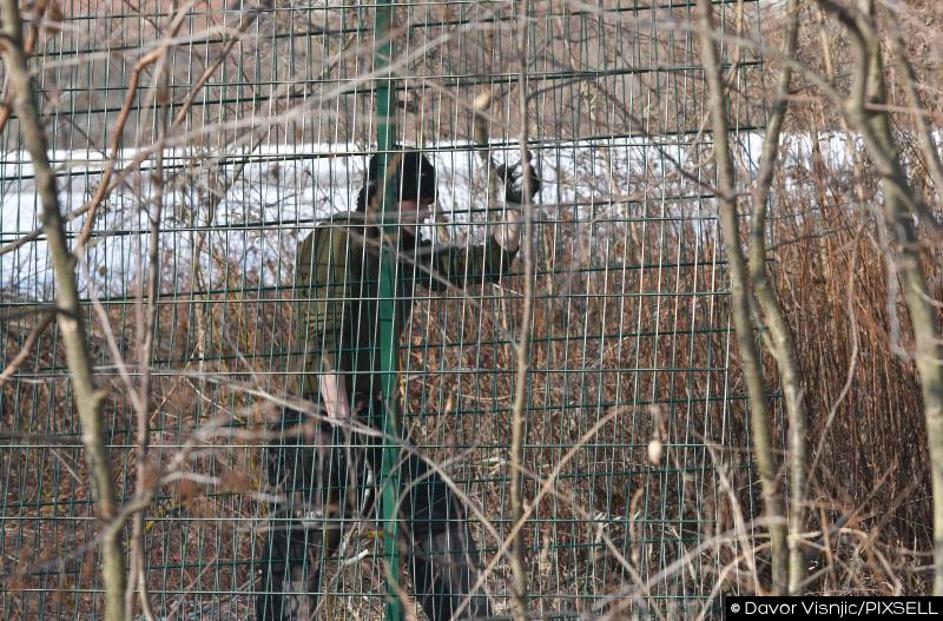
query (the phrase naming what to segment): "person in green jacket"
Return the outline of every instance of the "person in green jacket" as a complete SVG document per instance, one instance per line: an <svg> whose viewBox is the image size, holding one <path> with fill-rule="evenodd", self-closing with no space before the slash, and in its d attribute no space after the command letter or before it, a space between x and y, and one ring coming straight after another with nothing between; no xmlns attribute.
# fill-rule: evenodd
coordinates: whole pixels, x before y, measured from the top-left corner
<svg viewBox="0 0 943 621"><path fill-rule="evenodd" d="M440 248L419 238L418 231L437 195L435 169L423 154L412 150L388 155L388 181L399 186L398 208L379 215L377 208L382 187L380 155L372 156L355 212L336 214L322 223L300 245L297 256L295 308L297 347L301 357L288 390L318 405L326 418L315 434L289 433L310 419L298 411L286 408L275 430L278 439L265 450L269 486L286 500L273 504L256 603L257 620L278 621L313 618L316 610L324 561L335 553L344 536L342 529L358 506L381 473L382 439L349 431L350 421L381 431L384 400L398 397L382 394L380 355L380 244L388 244L395 259L393 331L398 339L419 289L435 291L497 281L509 270L518 249L524 188L519 166L495 169L504 182L506 205L484 245ZM477 547L469 535L463 507L447 484L417 454L403 451L399 464L403 490L402 517L411 552L407 559L417 600L431 621L450 619L467 598L464 618L487 618L492 610L482 589L473 590L479 576ZM539 182L529 162L530 196L539 192ZM395 213L395 232L383 231L381 219Z"/></svg>

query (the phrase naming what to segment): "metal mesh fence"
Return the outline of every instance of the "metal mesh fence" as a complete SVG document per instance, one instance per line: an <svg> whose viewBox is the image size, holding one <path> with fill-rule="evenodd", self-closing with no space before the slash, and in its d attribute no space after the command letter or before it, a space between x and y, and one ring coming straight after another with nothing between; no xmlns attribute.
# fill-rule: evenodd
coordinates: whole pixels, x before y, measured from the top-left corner
<svg viewBox="0 0 943 621"><path fill-rule="evenodd" d="M543 187L533 207L533 295L525 407L523 494L529 517L522 530L534 616L690 616L710 604L719 570L742 551L737 541L716 544L732 523L729 495L754 514L741 381L731 369L725 269L706 161L710 146L693 2L534 2L523 8L516 2L411 2L393 6L388 69L377 61L376 5L351 2L275 2L52 0L27 7L36 79L73 244L83 244L78 271L98 381L108 392L104 414L120 500L136 495L135 417L130 392L150 368L149 457L156 493L145 513L146 587L158 618L240 619L253 615L280 493L268 480L266 456L298 375L307 337L297 329L299 308L311 297L295 273L299 246L321 219L354 208L380 124L392 121L398 143L422 149L437 169L438 200L421 237L469 258L488 238L505 207L491 165L517 161L525 138ZM26 350L0 388L0 572L8 583L0 594L2 618L101 618L103 610L95 541L102 524L95 512L63 353L46 317L54 286L32 176L17 120L3 111L0 170L4 368ZM401 425L409 446L438 466L466 507L467 534L479 550L493 615L511 615L510 570L503 543L511 531L509 444L524 282L519 256L492 282L459 288L419 287L404 323L398 355ZM336 553L320 559L318 618L382 618L386 599L383 527L367 499L343 520L311 515L303 519L330 521L343 533ZM761 60L752 47L723 46L739 150L748 162L763 119ZM717 3L722 29L755 38L761 16L756 2ZM140 358L151 247L158 263L152 359ZM473 101L482 91L491 94L484 137L476 134ZM386 83L396 97L390 120L377 117L377 85ZM411 551L403 548L405 593L421 591ZM384 474L365 466L359 469L375 484ZM310 425L293 436L314 445ZM527 132L520 113L521 89L526 96ZM405 597L407 610L419 611L418 598Z"/></svg>

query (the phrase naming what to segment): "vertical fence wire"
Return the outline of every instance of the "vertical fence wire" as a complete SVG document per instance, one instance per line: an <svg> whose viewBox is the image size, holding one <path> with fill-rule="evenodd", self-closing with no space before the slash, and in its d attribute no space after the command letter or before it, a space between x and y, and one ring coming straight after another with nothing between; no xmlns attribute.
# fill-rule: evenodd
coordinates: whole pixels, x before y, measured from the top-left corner
<svg viewBox="0 0 943 621"><path fill-rule="evenodd" d="M537 267L525 413L524 502L532 512L524 528L532 613L542 619L604 612L633 596L631 609L641 617L689 615L705 606L720 570L742 551L737 540L713 545L733 524L728 497L736 496L747 516L758 514L744 413L745 393L732 360L725 264L705 161L711 149L692 1L648 2L529 2L527 23L520 23L518 2L417 1L392 3L394 118L400 144L424 150L439 174L436 213L422 234L441 246L468 249L487 240L503 199L483 152L499 164L516 161L520 136L518 31L527 29L529 144L543 188L536 203L533 247ZM296 375L305 337L294 328L299 291L295 263L299 244L322 218L353 208L378 134L375 4L354 2L48 0L26 13L37 38L31 58L73 244L86 224L86 208L113 161L115 187L98 206L78 272L98 380L109 392L104 414L119 496L127 502L134 495L134 417L114 349L135 378L136 295L146 288L147 234L157 183L163 196L150 436L154 466L172 464L145 516L148 593L160 617L241 619L252 614L271 507L262 446ZM420 287L399 343L402 424L414 449L439 465L494 530L469 514L472 535L492 571L485 581L496 615L511 615L509 564L498 552L510 529L508 452L516 335L523 291L518 258L499 283L436 291ZM92 542L101 525L94 512L67 372L54 328L47 329L0 393L0 572L7 582L0 595L2 618L101 618L102 588ZM32 172L14 116L0 134L0 285L4 368L24 346L53 298L49 259L42 236L18 243L40 226ZM386 600L382 527L366 518L352 526L338 555L324 560L319 618L381 618ZM760 55L752 47L727 41L723 47L728 83L735 86L730 112L742 161L751 162L763 120ZM758 37L759 2L725 0L716 6L724 32ZM162 47L167 79L155 79L156 66L143 67L137 92L126 101L135 63ZM473 100L489 92L486 144L476 144ZM163 113L169 120L165 144L157 143ZM555 472L554 485L534 504L546 478Z"/></svg>

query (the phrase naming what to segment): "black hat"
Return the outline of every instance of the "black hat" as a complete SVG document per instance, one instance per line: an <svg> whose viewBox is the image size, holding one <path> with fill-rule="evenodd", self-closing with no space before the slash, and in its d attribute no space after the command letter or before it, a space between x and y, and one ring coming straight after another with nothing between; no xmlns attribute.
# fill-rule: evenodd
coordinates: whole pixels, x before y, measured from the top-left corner
<svg viewBox="0 0 943 621"><path fill-rule="evenodd" d="M437 193L435 169L431 162L420 152L416 150L407 150L402 152L387 154L387 162L395 164L396 159L400 161L399 178L390 174L389 181L398 185L400 189L400 200L424 200L435 201ZM368 165L367 176L364 187L360 191L357 202L357 209L363 211L379 189L381 180L380 170L383 156L375 153L371 158Z"/></svg>

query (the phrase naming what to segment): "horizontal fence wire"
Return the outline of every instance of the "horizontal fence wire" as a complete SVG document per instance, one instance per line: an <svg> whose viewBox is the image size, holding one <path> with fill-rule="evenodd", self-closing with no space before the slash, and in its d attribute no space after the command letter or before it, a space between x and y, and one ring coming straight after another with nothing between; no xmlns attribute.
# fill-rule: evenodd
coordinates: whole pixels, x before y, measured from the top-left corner
<svg viewBox="0 0 943 621"><path fill-rule="evenodd" d="M519 2L394 2L390 79L376 65L375 4L351 2L50 0L25 9L34 74L71 244L87 238L76 268L97 382L108 391L102 415L120 502L135 498L135 417L129 391L144 375L139 359L151 230L156 226L159 262L148 420L150 469L162 475L145 519L147 593L158 618L243 619L254 615L282 492L269 478L271 439L301 373L307 338L297 327L299 309L311 299L295 269L300 245L324 218L354 209L377 140L377 80L390 80L398 143L422 150L437 169L437 201L420 237L469 256L498 227L504 202L491 165L518 162L521 143L520 90L525 88L529 147L542 188L534 206L534 290L524 414L523 495L531 514L523 528L530 606L536 619L590 617L617 609L642 618L682 618L715 608L711 590L724 566L745 550L724 534L734 526L728 499L735 496L747 517L757 513L742 381L732 362L726 263L721 245L709 165L711 143L694 2L529 2L523 22ZM30 161L15 114L0 132L0 284L4 369L28 345L27 356L0 390L0 617L103 619L102 585L95 545L102 523L96 514L66 362L55 328L43 324L54 304L54 283ZM438 466L474 511L465 511L468 536L480 554L491 615L512 615L510 566L500 546L511 531L509 434L516 372L514 348L522 318L523 266L519 255L496 282L444 290L419 286L400 338L401 423L410 448ZM309 562L320 567L318 619L383 618L386 592L382 524L367 510L345 521L338 551ZM737 35L722 43L734 140L741 161L756 161L764 120L761 54L738 40L758 36L762 10L758 2L714 2L721 32ZM489 93L485 141L475 134L475 97ZM420 616L421 584L404 570L407 605ZM88 221L89 207L103 180L111 187ZM527 39L526 80L517 43L522 28ZM157 50L156 63L136 65ZM360 468L376 484L379 471Z"/></svg>

